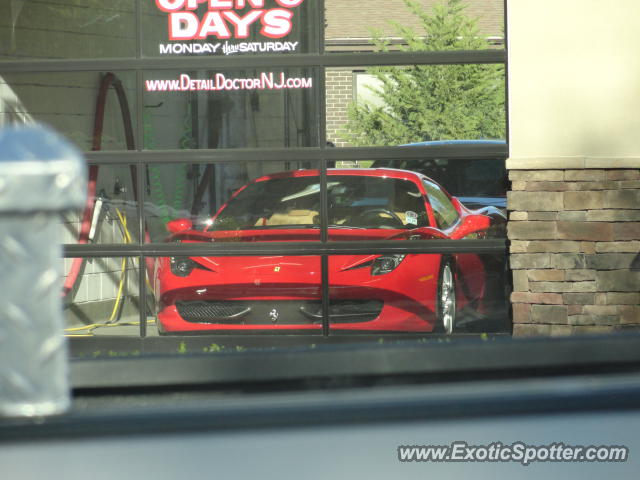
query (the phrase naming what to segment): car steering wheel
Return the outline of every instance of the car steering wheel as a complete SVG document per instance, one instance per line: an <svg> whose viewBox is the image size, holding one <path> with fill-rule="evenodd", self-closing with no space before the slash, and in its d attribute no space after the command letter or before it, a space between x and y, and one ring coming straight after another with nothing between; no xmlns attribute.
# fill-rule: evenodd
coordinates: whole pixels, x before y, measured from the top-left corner
<svg viewBox="0 0 640 480"><path fill-rule="evenodd" d="M397 213L389 209L385 208L373 208L364 211L357 216L362 219L368 216L384 214L389 215L393 221L399 225L400 227L404 227L404 224L402 220L397 214Z"/></svg>

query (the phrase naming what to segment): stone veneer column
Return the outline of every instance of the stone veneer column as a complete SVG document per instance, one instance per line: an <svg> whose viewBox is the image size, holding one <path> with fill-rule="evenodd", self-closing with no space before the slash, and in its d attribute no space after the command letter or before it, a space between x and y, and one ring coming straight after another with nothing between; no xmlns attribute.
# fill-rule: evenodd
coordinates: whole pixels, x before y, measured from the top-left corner
<svg viewBox="0 0 640 480"><path fill-rule="evenodd" d="M513 292L511 298L513 306L514 336L539 335L559 335L579 333L603 333L628 328L640 328L640 169L583 169L577 170L511 170L512 191L508 193L510 256L510 264L513 274Z"/></svg>

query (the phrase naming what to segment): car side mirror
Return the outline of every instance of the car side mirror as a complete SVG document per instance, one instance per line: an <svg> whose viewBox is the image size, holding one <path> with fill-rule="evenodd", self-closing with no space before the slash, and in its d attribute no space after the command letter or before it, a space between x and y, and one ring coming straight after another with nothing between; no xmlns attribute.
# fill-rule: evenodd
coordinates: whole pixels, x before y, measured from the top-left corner
<svg viewBox="0 0 640 480"><path fill-rule="evenodd" d="M181 218L170 221L166 224L166 227L169 232L174 234L183 232L189 230L193 229L193 222L190 220L185 218Z"/></svg>
<svg viewBox="0 0 640 480"><path fill-rule="evenodd" d="M489 217L482 215L467 215L464 219L461 225L456 228L451 238L454 239L462 239L473 233L485 231L490 227L491 221Z"/></svg>

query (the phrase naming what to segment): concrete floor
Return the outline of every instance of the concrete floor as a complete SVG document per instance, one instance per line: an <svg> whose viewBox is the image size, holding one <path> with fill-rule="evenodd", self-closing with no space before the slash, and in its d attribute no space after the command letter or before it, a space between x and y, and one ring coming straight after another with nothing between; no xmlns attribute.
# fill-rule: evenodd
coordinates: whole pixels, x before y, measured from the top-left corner
<svg viewBox="0 0 640 480"><path fill-rule="evenodd" d="M80 327L74 327L73 331L66 330L67 336L79 337L80 336L123 336L140 337L140 328L138 319L128 319L117 323L100 326L92 328L81 329ZM147 327L146 336L158 336L158 332L155 323L155 317L148 317L147 322Z"/></svg>

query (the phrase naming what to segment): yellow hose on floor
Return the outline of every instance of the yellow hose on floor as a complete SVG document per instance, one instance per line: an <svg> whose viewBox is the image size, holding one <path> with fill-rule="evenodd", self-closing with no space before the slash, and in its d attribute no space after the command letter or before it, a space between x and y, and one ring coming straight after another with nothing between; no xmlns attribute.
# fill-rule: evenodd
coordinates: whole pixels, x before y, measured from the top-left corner
<svg viewBox="0 0 640 480"><path fill-rule="evenodd" d="M122 298L122 293L126 277L126 267L127 259L125 256L122 261L120 280L115 302L114 307L109 318L106 323L111 325L117 314ZM127 228L127 221L126 216L123 215L117 207L116 212L122 228L124 244L131 243L131 235Z"/></svg>
<svg viewBox="0 0 640 480"><path fill-rule="evenodd" d="M85 333L68 335L66 336L92 336L95 329L100 327L121 326L135 326L140 324L140 322L114 323L117 314L123 297L123 290L126 277L126 266L127 258L122 258L121 274L115 303L109 318L105 323L96 323L79 327L65 328L65 333L85 331ZM116 212L122 231L123 239L124 243L132 243L131 235L127 227L127 220L125 215L116 207ZM147 278L147 284L150 285ZM148 323L154 323L152 321Z"/></svg>

